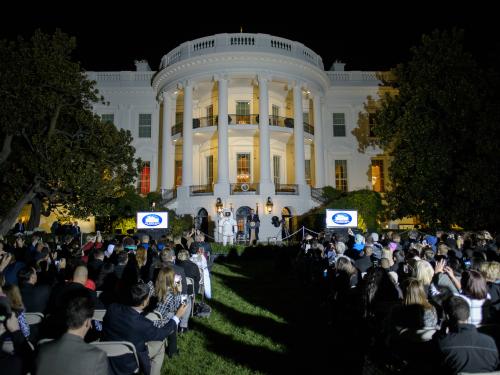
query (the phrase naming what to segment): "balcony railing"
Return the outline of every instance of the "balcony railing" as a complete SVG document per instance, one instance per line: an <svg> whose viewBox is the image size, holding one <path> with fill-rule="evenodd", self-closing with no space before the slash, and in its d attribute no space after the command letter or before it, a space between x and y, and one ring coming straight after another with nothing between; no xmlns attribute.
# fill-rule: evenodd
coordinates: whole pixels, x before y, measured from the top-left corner
<svg viewBox="0 0 500 375"><path fill-rule="evenodd" d="M198 118L193 118L193 129L204 128L208 127L217 126L218 125L218 121L217 116L212 116L208 117ZM171 132L172 136L173 136L180 133L182 136L183 128L183 121L172 126Z"/></svg>
<svg viewBox="0 0 500 375"><path fill-rule="evenodd" d="M230 114L228 117L228 125L259 125L259 114L242 115ZM193 119L193 129L203 128L215 126L218 126L218 116L212 116L208 117L198 118ZM293 118L277 116L269 116L269 125L287 128L294 128L294 120ZM183 123L181 122L172 126L171 131L172 136L180 133L182 137L183 127ZM314 126L304 122L304 131L310 134L314 135Z"/></svg>
<svg viewBox="0 0 500 375"><path fill-rule="evenodd" d="M214 193L212 184L208 184L204 185L194 185L190 186L190 196L198 196L213 195Z"/></svg>
<svg viewBox="0 0 500 375"><path fill-rule="evenodd" d="M258 195L259 193L259 184L257 183L231 183L230 186L230 194L233 195L247 194L252 195Z"/></svg>
<svg viewBox="0 0 500 375"><path fill-rule="evenodd" d="M298 186L297 184L275 184L275 194L278 195L299 195L299 191Z"/></svg>
<svg viewBox="0 0 500 375"><path fill-rule="evenodd" d="M259 115L257 114L240 115L236 114L229 114L228 117L228 124L231 125L254 125L259 124Z"/></svg>
<svg viewBox="0 0 500 375"><path fill-rule="evenodd" d="M277 116L271 116L273 115L269 116L269 125L274 126L292 128L294 127L294 119L292 118Z"/></svg>
<svg viewBox="0 0 500 375"><path fill-rule="evenodd" d="M161 192L162 200L164 201L161 203L165 204L177 198L177 190L175 189L162 189Z"/></svg>

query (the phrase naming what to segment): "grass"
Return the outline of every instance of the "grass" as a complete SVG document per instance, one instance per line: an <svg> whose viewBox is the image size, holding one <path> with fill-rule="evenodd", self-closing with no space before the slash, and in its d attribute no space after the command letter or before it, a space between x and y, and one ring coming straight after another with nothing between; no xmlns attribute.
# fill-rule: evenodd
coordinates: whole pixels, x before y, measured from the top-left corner
<svg viewBox="0 0 500 375"><path fill-rule="evenodd" d="M297 344L298 338L305 334L301 328L304 315L301 304L310 302L310 294L300 295L294 282L290 281L289 274L276 269L272 259L256 260L228 259L223 263L214 264L211 275L212 285L212 299L206 302L213 308L210 318L192 318L189 323L190 331L177 339L181 355L172 359L165 359L162 374L255 374L282 373L286 369L295 372L297 363L295 354L304 352Z"/></svg>

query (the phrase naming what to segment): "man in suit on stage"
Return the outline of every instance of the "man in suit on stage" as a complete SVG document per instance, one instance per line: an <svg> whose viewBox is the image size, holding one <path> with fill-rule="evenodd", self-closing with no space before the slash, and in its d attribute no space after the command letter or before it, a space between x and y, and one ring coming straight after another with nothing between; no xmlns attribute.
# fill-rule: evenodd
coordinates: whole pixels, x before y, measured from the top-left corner
<svg viewBox="0 0 500 375"><path fill-rule="evenodd" d="M252 208L250 213L247 217L248 229L248 237L250 240L251 245L254 241L259 241L259 235L258 237L259 232L260 220L258 214L254 213L256 212ZM254 232L255 236L252 235L252 230L256 231Z"/></svg>

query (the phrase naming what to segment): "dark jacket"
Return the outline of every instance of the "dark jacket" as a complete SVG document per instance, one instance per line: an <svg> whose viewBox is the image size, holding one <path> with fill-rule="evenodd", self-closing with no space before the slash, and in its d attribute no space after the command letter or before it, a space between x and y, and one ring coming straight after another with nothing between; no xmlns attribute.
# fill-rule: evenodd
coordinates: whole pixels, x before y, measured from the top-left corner
<svg viewBox="0 0 500 375"><path fill-rule="evenodd" d="M40 312L45 313L45 312L50 295L51 291L50 287L46 285L34 285L27 283L21 287L20 290L25 308L25 312Z"/></svg>
<svg viewBox="0 0 500 375"><path fill-rule="evenodd" d="M475 326L468 324L459 324L458 328L445 335L438 336L437 341L444 367L448 373L456 374L462 372L488 372L495 371L499 363L498 351L493 338L478 332Z"/></svg>
<svg viewBox="0 0 500 375"><path fill-rule="evenodd" d="M199 285L201 277L200 271L197 265L191 261L189 260L182 261L178 260L177 265L183 268L185 272L186 277L192 278L194 282L194 291L188 285L187 294L193 294L193 292L197 293L199 289Z"/></svg>
<svg viewBox="0 0 500 375"><path fill-rule="evenodd" d="M163 328L158 328L153 325L153 322L129 306L118 304L111 304L108 308L103 320L103 331L104 341L128 341L134 344L136 349L141 368L144 374L150 375L151 366L146 345L146 341L162 341L169 335L176 331L177 327L176 323L172 318ZM109 363L113 369L115 374L128 374L133 373L135 360L130 356L112 358Z"/></svg>

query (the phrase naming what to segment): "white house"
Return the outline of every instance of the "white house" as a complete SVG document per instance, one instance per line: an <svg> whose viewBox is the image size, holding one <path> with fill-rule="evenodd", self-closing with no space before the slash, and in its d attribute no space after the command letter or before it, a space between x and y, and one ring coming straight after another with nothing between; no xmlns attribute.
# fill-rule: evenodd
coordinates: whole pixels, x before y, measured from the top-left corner
<svg viewBox="0 0 500 375"><path fill-rule="evenodd" d="M303 44L271 35L238 33L234 34L219 34L183 43L162 58L159 71L152 71L146 61L136 61L136 71L108 72L88 72L89 78L96 81L100 92L110 104L95 106L95 112L117 126L131 131L138 156L144 161L138 187L142 193L161 189L167 206L179 213L212 220L217 217L217 209L232 208L241 231L246 231L246 218L250 208L256 209L260 217L260 241L266 241L271 237L281 237L281 231L271 224L271 217L288 218L305 212L318 204L317 189L329 184L341 190L372 189L383 191L387 174L387 163L379 149L370 147L364 152L358 152L359 135L369 140L369 117L366 106L379 97L380 83L376 72L344 71L344 63L335 63L330 70L325 71L321 57Z"/></svg>

